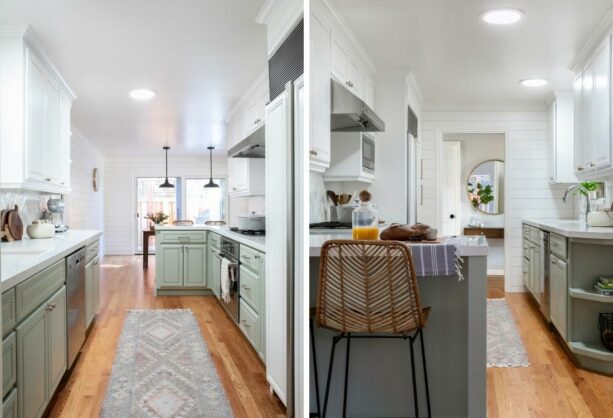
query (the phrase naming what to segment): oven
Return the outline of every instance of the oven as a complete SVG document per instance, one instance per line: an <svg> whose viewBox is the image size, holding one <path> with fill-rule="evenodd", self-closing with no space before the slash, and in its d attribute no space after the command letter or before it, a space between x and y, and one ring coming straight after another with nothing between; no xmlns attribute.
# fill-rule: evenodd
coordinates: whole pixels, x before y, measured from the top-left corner
<svg viewBox="0 0 613 418"><path fill-rule="evenodd" d="M221 305L236 322L239 323L239 303L240 269L239 253L240 249L240 244L237 242L221 235L220 240L220 252L216 256L218 257L223 269L224 261L225 259L228 263L228 268L231 270L228 297L228 299L220 298ZM222 295L223 284L220 279L220 285L219 294ZM224 272L220 267L220 274Z"/></svg>
<svg viewBox="0 0 613 418"><path fill-rule="evenodd" d="M362 133L362 170L367 173L374 174L375 168L375 141L374 137L370 134L366 133Z"/></svg>

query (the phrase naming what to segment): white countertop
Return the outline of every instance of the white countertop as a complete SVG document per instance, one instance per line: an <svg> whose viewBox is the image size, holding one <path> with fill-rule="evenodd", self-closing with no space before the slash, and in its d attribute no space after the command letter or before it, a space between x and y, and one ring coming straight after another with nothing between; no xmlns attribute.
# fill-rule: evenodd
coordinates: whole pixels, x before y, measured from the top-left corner
<svg viewBox="0 0 613 418"><path fill-rule="evenodd" d="M593 227L589 226L584 222L576 220L544 219L531 219L522 221L529 225L570 238L601 239L605 240L609 239L613 239L613 227Z"/></svg>
<svg viewBox="0 0 613 418"><path fill-rule="evenodd" d="M245 235L231 231L229 227L225 226L192 225L190 226L160 225L154 229L161 231L168 230L166 231L187 230L200 230L211 231L219 234L262 252L266 253L266 236L261 236Z"/></svg>
<svg viewBox="0 0 613 418"><path fill-rule="evenodd" d="M0 243L0 268L1 290L4 291L13 287L33 275L100 237L102 232L94 230L68 230L67 232L55 234L54 238L40 239L31 239L27 237L19 241Z"/></svg>
<svg viewBox="0 0 613 418"><path fill-rule="evenodd" d="M457 255L462 257L475 256L486 256L488 253L488 246L487 239L483 236L460 236L447 239L457 246ZM334 240L351 239L351 236L346 233L337 233L333 234L310 234L310 244L309 253L310 257L319 257L320 255L322 245L329 240Z"/></svg>

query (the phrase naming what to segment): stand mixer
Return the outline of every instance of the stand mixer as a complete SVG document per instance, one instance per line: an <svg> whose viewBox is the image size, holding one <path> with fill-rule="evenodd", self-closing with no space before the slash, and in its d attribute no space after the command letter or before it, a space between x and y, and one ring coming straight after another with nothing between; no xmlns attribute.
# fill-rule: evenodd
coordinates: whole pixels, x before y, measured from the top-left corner
<svg viewBox="0 0 613 418"><path fill-rule="evenodd" d="M63 199L48 199L47 204L48 212L43 214L43 219L50 219L54 226L56 232L64 232L68 230L68 226L64 225L63 215L65 206Z"/></svg>

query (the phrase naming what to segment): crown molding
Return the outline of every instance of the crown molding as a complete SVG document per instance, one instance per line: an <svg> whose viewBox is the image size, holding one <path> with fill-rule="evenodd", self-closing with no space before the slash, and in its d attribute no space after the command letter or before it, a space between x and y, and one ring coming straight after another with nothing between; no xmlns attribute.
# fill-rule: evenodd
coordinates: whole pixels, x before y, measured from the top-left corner
<svg viewBox="0 0 613 418"><path fill-rule="evenodd" d="M251 84L250 86L241 97L231 108L222 121L226 124L230 122L234 117L239 110L245 103L249 97L253 94L260 88L262 83L266 82L268 78L268 69L267 66Z"/></svg>
<svg viewBox="0 0 613 418"><path fill-rule="evenodd" d="M610 8L596 28L592 33L584 46L569 65L568 68L576 74L580 71L580 67L587 59L594 49L598 47L601 42L603 37L613 28L613 8Z"/></svg>

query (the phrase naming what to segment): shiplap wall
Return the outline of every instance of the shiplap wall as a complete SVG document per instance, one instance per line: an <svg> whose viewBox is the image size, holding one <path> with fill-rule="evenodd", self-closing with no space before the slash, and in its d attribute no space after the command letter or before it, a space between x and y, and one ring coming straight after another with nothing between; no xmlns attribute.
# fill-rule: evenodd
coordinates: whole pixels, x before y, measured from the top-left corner
<svg viewBox="0 0 613 418"><path fill-rule="evenodd" d="M418 196L418 221L440 227L440 198L438 194L437 171L445 168L436 165L437 157L440 153L440 135L450 133L496 132L505 133L506 192L505 235L505 290L509 292L523 292L522 277L522 248L521 225L523 218L575 218L574 203L563 203L561 198L565 189L564 185L551 186L548 181L550 160L547 115L545 110L528 111L423 111L421 122L421 139L419 149L421 179L420 184L423 188L423 200Z"/></svg>
<svg viewBox="0 0 613 418"><path fill-rule="evenodd" d="M154 157L106 158L104 180L105 200L104 204L105 224L106 254L118 255L134 253L136 236L135 227L135 181L136 177L164 176L164 156ZM208 158L202 157L173 157L169 154L169 177L209 177L209 165ZM228 206L228 217L230 225L236 224L236 216L248 213L250 207L257 206L262 198L230 198ZM220 177L227 177L227 158L213 158L213 176Z"/></svg>
<svg viewBox="0 0 613 418"><path fill-rule="evenodd" d="M65 223L72 229L91 229L104 231L104 182L100 184L97 192L93 191L92 178L93 168L97 168L99 172L99 179L103 178L105 158L74 125L72 129L71 146L71 193L65 196ZM104 235L101 239L101 253L104 248Z"/></svg>

